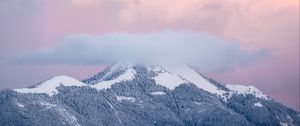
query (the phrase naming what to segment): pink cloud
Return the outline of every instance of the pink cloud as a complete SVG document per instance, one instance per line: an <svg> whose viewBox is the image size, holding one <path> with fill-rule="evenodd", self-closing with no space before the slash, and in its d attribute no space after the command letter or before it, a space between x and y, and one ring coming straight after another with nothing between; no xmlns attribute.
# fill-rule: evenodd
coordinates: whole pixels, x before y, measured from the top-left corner
<svg viewBox="0 0 300 126"><path fill-rule="evenodd" d="M250 80L258 80L254 82L263 87L271 83L275 83L278 87L286 85L286 89L281 91L286 91L288 87L293 87L294 92L299 92L295 86L299 84L299 46L299 0L247 0L242 1L230 0L225 0L221 1L217 0L166 0L154 1L132 0L114 0L86 1L78 0L75 4L71 2L66 2L58 7L52 7L47 4L48 8L54 8L56 9L45 10L41 19L44 25L44 34L46 38L58 39L60 37L69 34L80 34L84 33L92 35L115 32L145 32L162 31L166 29L177 31L205 32L217 36L233 40L241 45L245 50L255 50L266 47L272 50L273 54L273 61L259 64L248 69L241 69L227 73L216 73L211 76L219 77L217 76L226 76L220 79L226 82L240 78L241 82L253 82ZM269 90L265 92L269 92L282 101L287 101L281 96L277 95ZM288 86L285 82L293 78L292 86ZM286 97L299 98L286 93ZM263 74L268 78L261 78ZM282 74L277 73L281 70Z"/></svg>
<svg viewBox="0 0 300 126"><path fill-rule="evenodd" d="M286 99L300 99L297 95L285 93L291 89L295 93L299 92L299 88L295 87L299 85L299 0L203 0L161 0L157 1L145 0L47 0L43 1L35 0L29 0L25 2L5 1L0 5L1 27L0 48L4 54L4 58L11 56L13 52L24 49L31 49L44 47L55 46L61 37L72 34L75 35L80 34L101 35L105 33L125 32L132 33L141 32L145 33L168 30L176 31L203 32L234 41L241 45L246 50L256 50L260 48L268 48L272 50L273 57L272 61L267 62L253 66L248 69L237 68L237 70L227 73L215 73L211 76L219 78L225 82L231 82L236 79L240 82L253 82L265 89L269 86L271 96L277 98L282 101ZM281 94L271 91L272 83L278 87L283 87ZM294 103L287 101L290 105L299 106ZM262 77L264 74L266 78Z"/></svg>
<svg viewBox="0 0 300 126"><path fill-rule="evenodd" d="M216 0L174 0L148 1L136 0L70 0L68 1L45 1L43 5L43 10L39 18L43 35L45 39L54 40L69 34L83 34L83 33L96 35L105 33L116 32L141 32L162 31L166 29L184 31L207 32L214 35L221 36L235 40L248 49L255 49L258 47L271 47L279 51L283 51L282 46L296 48L295 44L299 37L298 35L299 31L299 0L252 0L240 1L226 0L222 1ZM281 43L284 39L285 44Z"/></svg>

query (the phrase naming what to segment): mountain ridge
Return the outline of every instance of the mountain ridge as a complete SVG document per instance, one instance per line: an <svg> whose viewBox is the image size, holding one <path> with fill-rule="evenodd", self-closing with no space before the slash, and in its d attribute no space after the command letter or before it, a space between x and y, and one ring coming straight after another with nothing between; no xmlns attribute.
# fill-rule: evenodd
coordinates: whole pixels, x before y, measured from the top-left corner
<svg viewBox="0 0 300 126"><path fill-rule="evenodd" d="M29 88L14 89L14 91L21 93L42 93L43 89L35 91L34 90L42 87L49 88L50 91L45 91L44 93L48 94L51 96L58 92L55 89L61 85L66 86L78 86L76 87L86 86L100 90L110 88L114 84L122 81L131 80L134 78L135 71L131 69L134 65L127 63L122 63L114 65L109 67L101 72L88 79L80 81L74 78L64 75L56 76L46 81L42 82L35 87ZM151 65L140 65L147 67L147 69L161 74L161 77L157 75L155 79L157 84L163 83L167 83L166 85L162 84L161 85L166 87L172 90L181 84L190 83L205 83L204 87L208 85L211 86L206 89L203 89L202 85L196 85L197 87L214 94L223 95L231 91L242 94L245 93L251 93L251 91L253 95L259 94L261 98L270 99L266 96L257 88L251 85L247 86L241 85L221 85L215 86L220 83L210 83L208 78L199 73L195 70L191 69L189 71L191 70L199 75L198 78L204 78L201 80L195 80L191 82L190 80L177 73L171 72L163 66ZM173 79L178 80L176 81L181 81L179 84L167 82L158 82L163 80L171 80ZM119 77L111 77L110 74L116 75ZM119 71L114 71L117 67ZM95 82L90 82L91 79ZM110 71L106 73L107 70L111 70ZM29 91L32 90L32 92ZM72 84L69 83L74 83Z"/></svg>
<svg viewBox="0 0 300 126"><path fill-rule="evenodd" d="M20 124L25 124L38 125L46 122L50 125L251 125L298 125L300 122L300 113L286 107L267 96L253 86L229 85L223 85L198 73L189 67L183 66L177 67L157 65L146 65L121 63L110 66L101 72L90 78L80 81L67 76L61 76L55 77L32 88L28 88L0 91L0 107L7 108L0 111L0 124L8 124L17 125L11 121L21 118ZM38 89L49 86L49 82L51 86L48 91Z"/></svg>

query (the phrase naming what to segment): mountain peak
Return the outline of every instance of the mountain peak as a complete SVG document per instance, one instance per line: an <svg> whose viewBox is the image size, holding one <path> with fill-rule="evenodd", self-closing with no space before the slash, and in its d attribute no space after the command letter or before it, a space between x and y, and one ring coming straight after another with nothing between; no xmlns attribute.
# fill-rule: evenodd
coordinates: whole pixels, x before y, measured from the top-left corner
<svg viewBox="0 0 300 126"><path fill-rule="evenodd" d="M83 83L78 80L68 76L62 75L58 76L56 76L46 81L40 83L34 87L30 88L13 89L17 92L22 93L45 93L49 95L49 96L53 96L53 95L58 93L58 90L56 88L62 85L65 86L77 86L79 87L87 85Z"/></svg>
<svg viewBox="0 0 300 126"><path fill-rule="evenodd" d="M148 75L148 79L153 79L157 84L165 87L170 90L174 90L174 89L182 84L193 84L199 88L211 93L219 95L222 95L227 92L223 90L217 86L210 82L195 70L189 66L180 64L174 65L165 64L161 65L153 64L136 64L132 63L122 62L123 63L118 63L108 67L104 71L99 73L92 77L83 81L84 82L91 85L99 90L109 88L115 83L123 81L129 81L134 79L137 73L139 74L143 73Z"/></svg>

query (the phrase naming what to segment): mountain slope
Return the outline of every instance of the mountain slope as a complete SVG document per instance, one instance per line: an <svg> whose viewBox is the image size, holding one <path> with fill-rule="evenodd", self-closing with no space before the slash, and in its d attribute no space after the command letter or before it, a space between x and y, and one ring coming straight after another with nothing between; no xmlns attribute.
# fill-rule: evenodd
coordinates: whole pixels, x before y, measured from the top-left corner
<svg viewBox="0 0 300 126"><path fill-rule="evenodd" d="M32 87L28 88L9 90L4 90L0 92L0 125L87 125L110 125L114 126L125 125L199 125L226 126L239 125L243 126L266 125L290 125L295 126L300 124L300 115L299 113L276 102L252 86L232 85L223 85L213 80L203 76L187 66L147 65L142 65L126 63L119 63L111 66L94 76L81 82L70 77L62 76L55 77Z"/></svg>

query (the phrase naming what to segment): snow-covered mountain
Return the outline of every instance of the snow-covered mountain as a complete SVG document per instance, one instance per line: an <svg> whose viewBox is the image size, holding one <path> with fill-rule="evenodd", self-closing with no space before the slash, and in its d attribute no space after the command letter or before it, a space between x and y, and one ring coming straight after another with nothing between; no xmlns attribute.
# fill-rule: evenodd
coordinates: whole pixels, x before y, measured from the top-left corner
<svg viewBox="0 0 300 126"><path fill-rule="evenodd" d="M58 76L27 88L17 89L7 89L0 92L0 125L67 125L76 126L83 125L92 126L107 125L111 126L130 125L169 125L173 126L180 125L191 125L234 126L232 125L251 126L274 126L278 125L287 126L295 126L300 125L300 113L288 108L265 95L259 90L253 86L233 85L224 85L200 74L189 66L183 65L151 65L124 63L119 63L111 66L90 78L82 81L66 76Z"/></svg>

